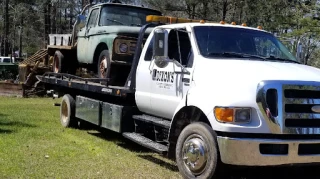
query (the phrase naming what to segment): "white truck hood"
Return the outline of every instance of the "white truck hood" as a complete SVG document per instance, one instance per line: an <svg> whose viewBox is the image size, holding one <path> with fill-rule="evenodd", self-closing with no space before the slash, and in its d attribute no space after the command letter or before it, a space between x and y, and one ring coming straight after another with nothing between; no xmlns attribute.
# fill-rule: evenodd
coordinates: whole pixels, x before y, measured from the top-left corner
<svg viewBox="0 0 320 179"><path fill-rule="evenodd" d="M268 133L270 132L269 128L262 116L256 101L257 88L259 83L264 80L273 80L296 81L316 81L320 81L320 70L313 67L292 63L275 62L265 61L241 60L211 59L199 58L196 64L193 76L194 83L188 93L188 105L193 106L197 106L206 114L214 129L218 131L227 131L253 133ZM253 108L252 115L253 120L247 124L239 124L235 125L231 124L223 124L216 121L214 117L213 110L215 106L238 107L249 107Z"/></svg>
<svg viewBox="0 0 320 179"><path fill-rule="evenodd" d="M320 69L305 65L290 63L263 61L245 60L229 60L223 59L219 60L215 59L207 59L203 58L198 60L193 74L194 86L188 93L194 93L188 97L191 101L194 96L194 101L201 101L205 113L210 113L214 106L249 106L257 108L256 99L257 88L259 83L264 80L283 80L306 81L320 81Z"/></svg>
<svg viewBox="0 0 320 179"><path fill-rule="evenodd" d="M216 86L218 81L220 85L234 86L236 84L243 86L250 86L254 85L256 87L259 82L263 80L284 80L307 81L320 81L320 69L310 66L292 63L275 62L265 61L241 60L229 60L223 59L219 60L213 59L202 59L200 63L197 63L197 65L194 76L195 82L196 84L204 82L208 85L212 84L212 85Z"/></svg>

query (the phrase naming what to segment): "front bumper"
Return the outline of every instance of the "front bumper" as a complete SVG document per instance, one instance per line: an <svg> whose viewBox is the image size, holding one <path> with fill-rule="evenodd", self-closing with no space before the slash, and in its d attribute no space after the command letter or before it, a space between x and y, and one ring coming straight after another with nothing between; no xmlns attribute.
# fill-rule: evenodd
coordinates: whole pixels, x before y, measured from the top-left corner
<svg viewBox="0 0 320 179"><path fill-rule="evenodd" d="M219 149L222 162L226 164L236 165L251 166L269 166L276 165L295 164L299 164L320 163L320 139L312 140L307 139L303 140L293 140L289 139L285 140L273 139L266 139L240 138L236 138L224 137L218 136L217 140L218 142ZM266 146L273 146L277 147L281 146L281 152L278 150L265 150L262 148Z"/></svg>

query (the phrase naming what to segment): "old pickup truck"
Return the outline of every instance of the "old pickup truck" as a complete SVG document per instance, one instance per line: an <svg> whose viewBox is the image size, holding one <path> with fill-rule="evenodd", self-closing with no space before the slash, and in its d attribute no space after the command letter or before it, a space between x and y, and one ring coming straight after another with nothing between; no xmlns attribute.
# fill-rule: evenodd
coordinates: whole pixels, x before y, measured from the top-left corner
<svg viewBox="0 0 320 179"><path fill-rule="evenodd" d="M141 27L146 24L146 17L149 15L161 15L161 12L140 6L130 5L118 3L99 3L101 4L87 5L78 17L73 30L72 34L51 34L48 47L49 61L49 65L52 64L52 71L56 73L65 73L74 74L79 67L87 69L89 71L93 72L94 76L101 78L107 78L112 70L117 71L121 65L121 70L125 73L129 72L133 57L133 54L136 47L136 43ZM151 31L148 31L144 34L146 39Z"/></svg>

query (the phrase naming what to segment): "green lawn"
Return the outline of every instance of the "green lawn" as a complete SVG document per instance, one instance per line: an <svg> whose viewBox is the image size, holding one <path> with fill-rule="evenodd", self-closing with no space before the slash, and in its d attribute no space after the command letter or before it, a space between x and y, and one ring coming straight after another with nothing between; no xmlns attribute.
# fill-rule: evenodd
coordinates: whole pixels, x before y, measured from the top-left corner
<svg viewBox="0 0 320 179"><path fill-rule="evenodd" d="M60 125L59 116L59 107L53 107L53 102L60 102L60 99L53 100L51 99L33 98L29 99L4 97L0 97L0 178L122 178L126 179L137 178L181 178L177 170L176 166L173 162L122 138L121 136L111 132L105 132L101 133L94 130L88 130L66 129Z"/></svg>

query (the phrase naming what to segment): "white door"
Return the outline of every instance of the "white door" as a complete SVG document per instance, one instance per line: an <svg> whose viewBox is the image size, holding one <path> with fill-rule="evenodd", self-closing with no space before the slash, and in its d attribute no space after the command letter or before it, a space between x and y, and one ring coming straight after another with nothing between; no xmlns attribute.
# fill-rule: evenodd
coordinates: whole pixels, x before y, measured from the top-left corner
<svg viewBox="0 0 320 179"><path fill-rule="evenodd" d="M178 34L180 42L179 44L181 53L179 54L176 31L172 30L167 30L169 37L169 46L168 54L170 59L177 59L179 63L183 65L190 74L181 74L181 67L171 62L164 66L158 67L153 58L153 42L154 38L152 33L147 40L148 47L143 49L137 70L136 79L136 103L140 111L153 115L169 119L173 117L175 111L178 106L190 87L193 68L193 59L189 35L187 32L179 32ZM181 60L179 59L181 54Z"/></svg>
<svg viewBox="0 0 320 179"><path fill-rule="evenodd" d="M150 101L152 109L152 114L169 119L173 119L172 118L176 109L182 100L182 99L190 87L191 81L192 71L192 62L193 60L191 54L192 50L189 35L182 27L179 31L175 30L168 30L168 55L169 59L178 61L178 63L184 66L184 68L191 74L180 73L183 71L180 66L172 62L167 63L164 67L160 67L152 60L151 64L152 76L150 76L151 80L151 94Z"/></svg>

